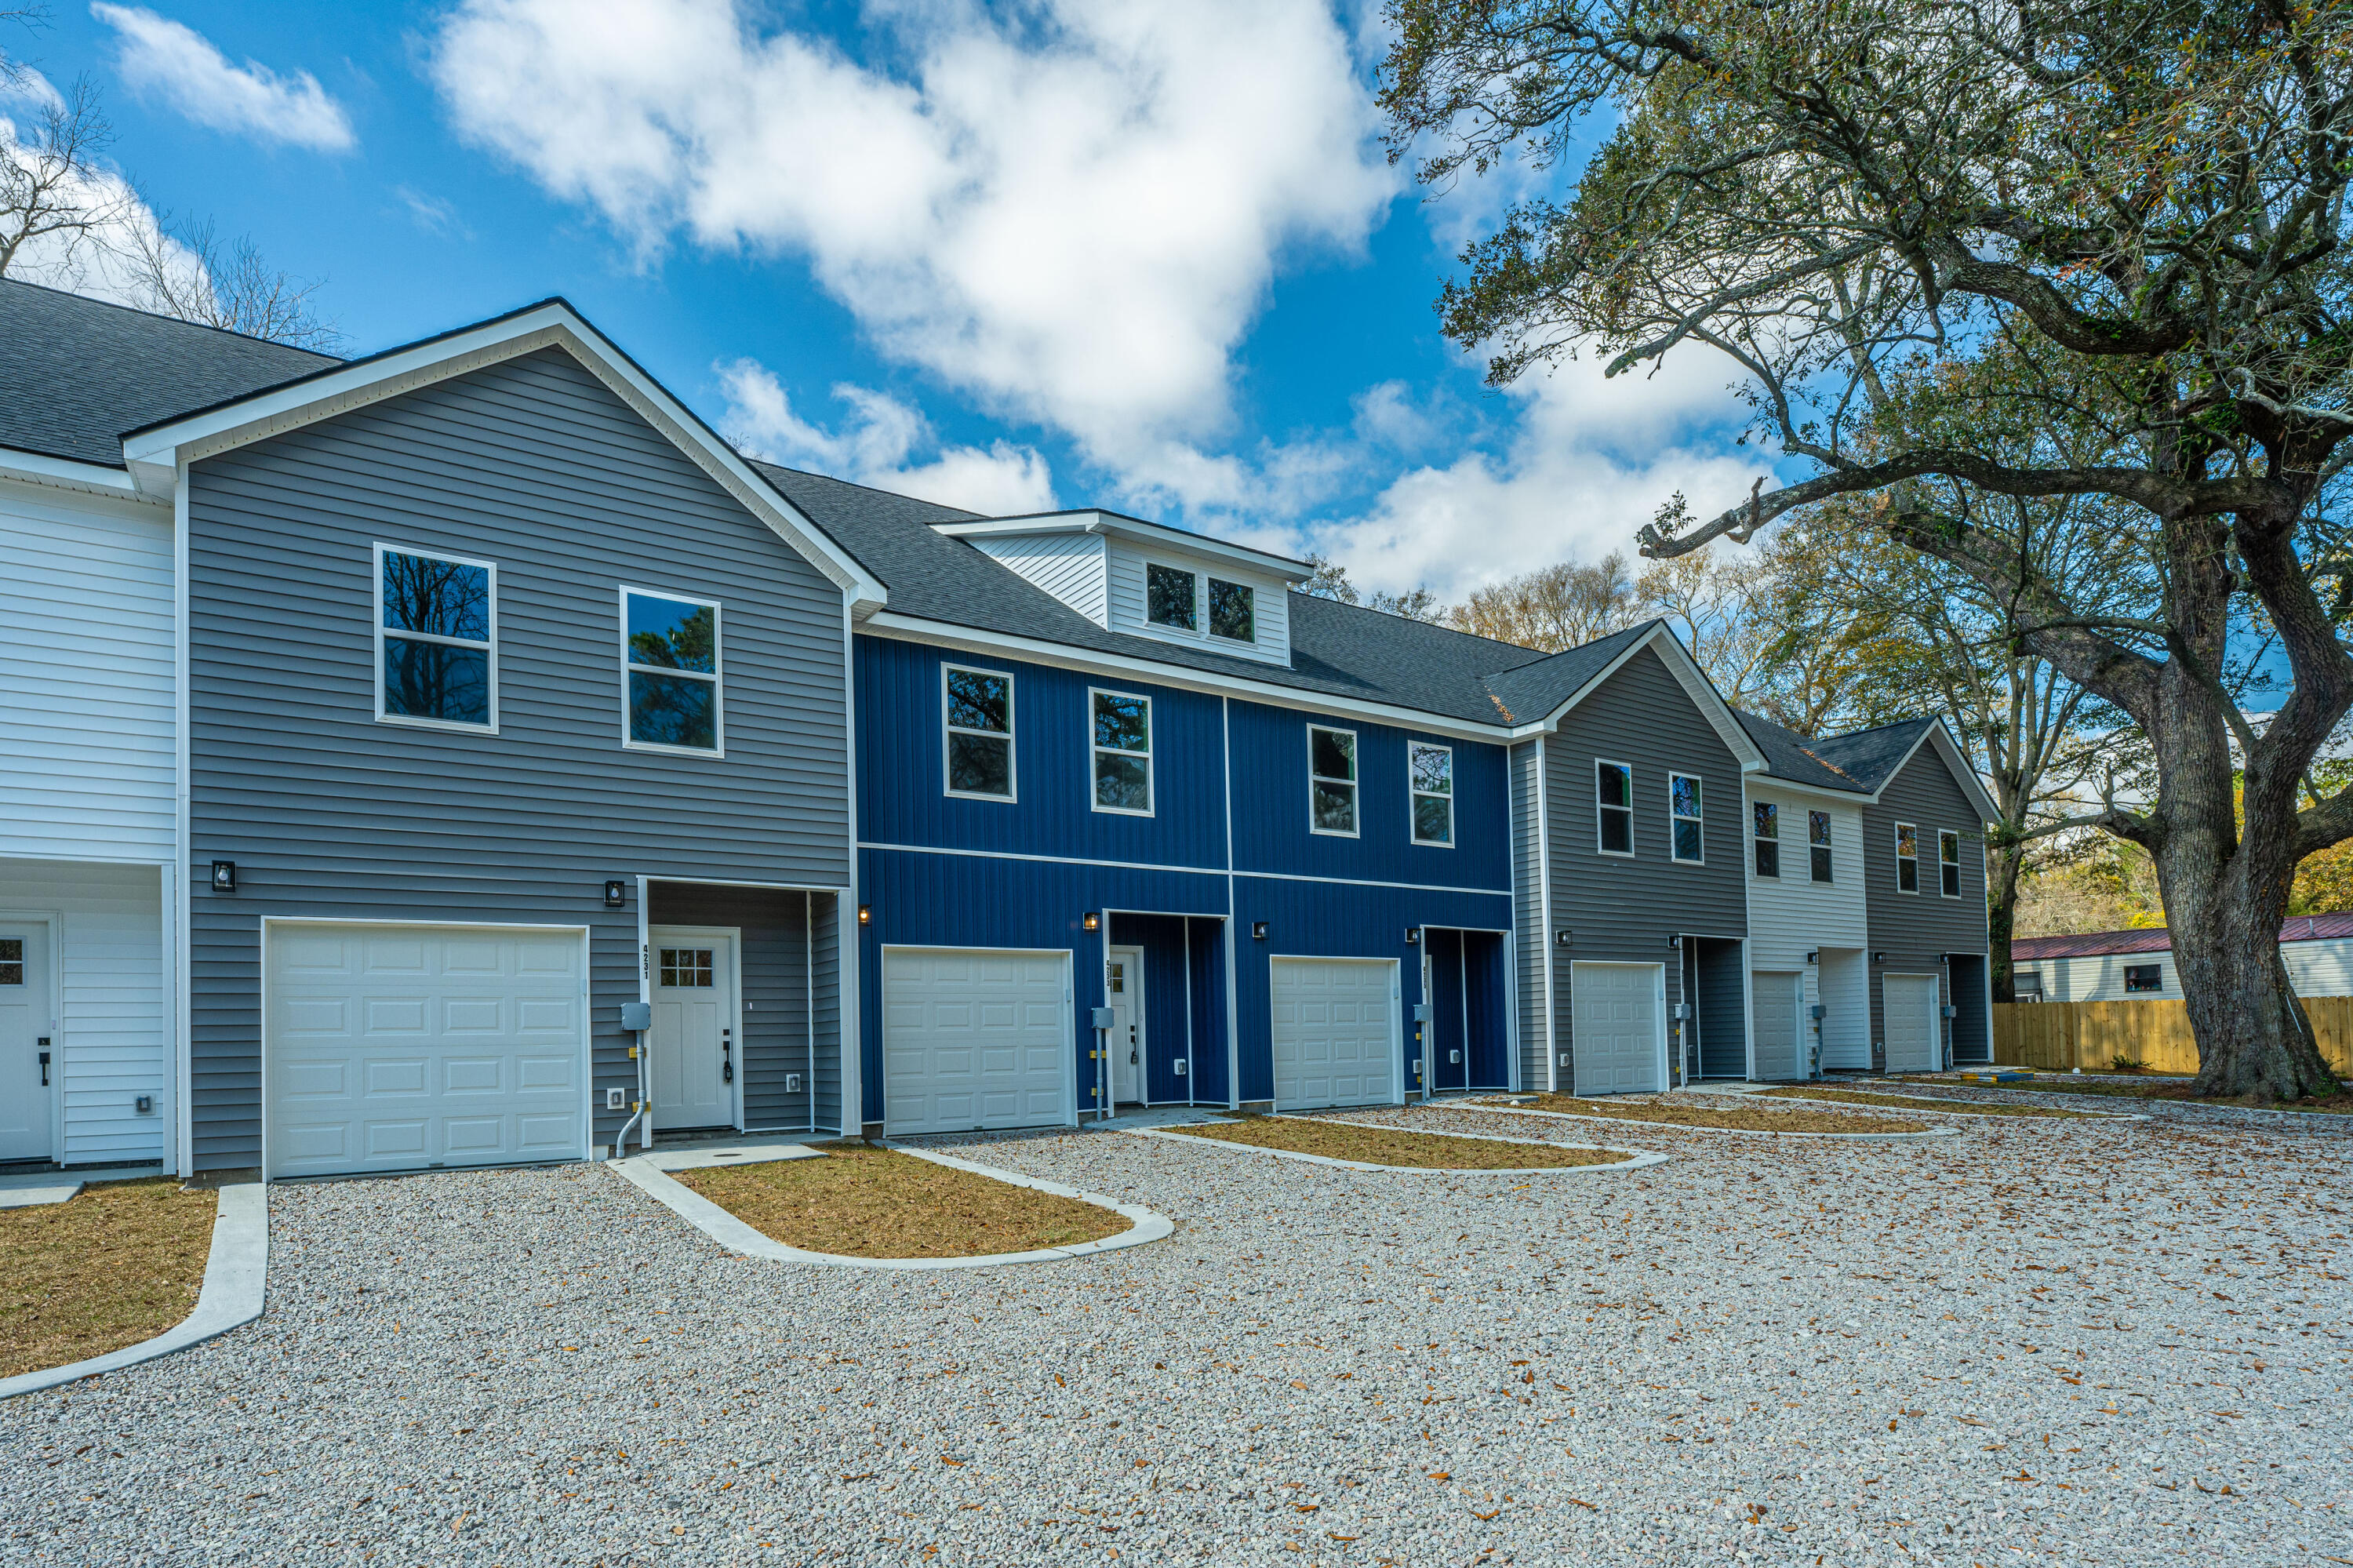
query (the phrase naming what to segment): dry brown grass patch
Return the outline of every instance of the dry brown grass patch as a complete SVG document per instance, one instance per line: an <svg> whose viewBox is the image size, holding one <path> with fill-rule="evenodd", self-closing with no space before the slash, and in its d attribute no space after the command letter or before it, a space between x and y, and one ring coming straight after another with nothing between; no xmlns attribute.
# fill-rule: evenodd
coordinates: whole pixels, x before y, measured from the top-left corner
<svg viewBox="0 0 2353 1568"><path fill-rule="evenodd" d="M1926 1123L1855 1112L1798 1109L1752 1109L1738 1104L1720 1107L1641 1101L1631 1103L1591 1100L1554 1094L1482 1101L1488 1105L1639 1122L1665 1123L1680 1127L1791 1133L1907 1133L1928 1130Z"/></svg>
<svg viewBox="0 0 2353 1568"><path fill-rule="evenodd" d="M1881 1106L1911 1110L1933 1109L1951 1114L2079 1118L2090 1114L2068 1109L2018 1104L1978 1102L1937 1097L1896 1095L1794 1086L1759 1091L1763 1096L1799 1097Z"/></svg>
<svg viewBox="0 0 2353 1568"><path fill-rule="evenodd" d="M867 1258L943 1258L1022 1252L1103 1239L1131 1229L1132 1221L1110 1210L860 1143L827 1144L825 1157L672 1172L675 1179L776 1241L807 1250Z"/></svg>
<svg viewBox="0 0 2353 1568"><path fill-rule="evenodd" d="M1251 1146L1370 1163L1419 1169L1482 1169L1567 1168L1622 1163L1630 1157L1619 1151L1423 1134L1375 1126L1253 1116L1240 1120L1170 1128L1170 1131Z"/></svg>
<svg viewBox="0 0 2353 1568"><path fill-rule="evenodd" d="M2193 1080L2181 1077L2138 1079L2132 1076L2088 1069L2081 1079L2071 1075L2054 1077L2037 1076L2030 1083L1968 1086L1974 1089L2001 1093L2023 1092L2158 1099L2179 1103L2220 1106L2246 1106L2253 1102L2223 1097L2204 1097L2196 1093ZM2334 1095L2293 1101L2275 1100L2262 1108L2342 1115L2353 1113L2353 1091L2342 1087Z"/></svg>
<svg viewBox="0 0 2353 1568"><path fill-rule="evenodd" d="M178 1324L193 1311L201 1289L218 1201L216 1192L182 1192L175 1179L93 1183L65 1203L0 1211L0 1378L64 1365L142 1342Z"/></svg>

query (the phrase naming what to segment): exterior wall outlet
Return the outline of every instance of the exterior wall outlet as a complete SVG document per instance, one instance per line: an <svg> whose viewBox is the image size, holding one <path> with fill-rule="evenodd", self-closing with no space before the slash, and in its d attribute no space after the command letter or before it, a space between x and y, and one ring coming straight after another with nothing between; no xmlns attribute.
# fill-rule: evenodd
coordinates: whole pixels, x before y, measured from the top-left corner
<svg viewBox="0 0 2353 1568"><path fill-rule="evenodd" d="M1562 1067L1569 1067L1573 1065L1573 1061L1571 1054L1564 1052L1559 1054L1558 1065Z"/></svg>
<svg viewBox="0 0 2353 1568"><path fill-rule="evenodd" d="M625 1089L618 1087L608 1087L606 1093L605 1107L607 1111L617 1112L626 1108L626 1097Z"/></svg>
<svg viewBox="0 0 2353 1568"><path fill-rule="evenodd" d="M797 1073L790 1073L786 1075L786 1092L789 1094L798 1093L801 1087L802 1075Z"/></svg>
<svg viewBox="0 0 2353 1568"><path fill-rule="evenodd" d="M1179 1058L1173 1064L1173 1069L1176 1075L1187 1075L1188 1066L1187 1059Z"/></svg>
<svg viewBox="0 0 2353 1568"><path fill-rule="evenodd" d="M1449 1064L1459 1064L1461 1060L1461 1052L1458 1049L1449 1051L1448 1058Z"/></svg>
<svg viewBox="0 0 2353 1568"><path fill-rule="evenodd" d="M140 1095L135 1097L134 1104L135 1114L143 1116L154 1114L154 1102L153 1095Z"/></svg>

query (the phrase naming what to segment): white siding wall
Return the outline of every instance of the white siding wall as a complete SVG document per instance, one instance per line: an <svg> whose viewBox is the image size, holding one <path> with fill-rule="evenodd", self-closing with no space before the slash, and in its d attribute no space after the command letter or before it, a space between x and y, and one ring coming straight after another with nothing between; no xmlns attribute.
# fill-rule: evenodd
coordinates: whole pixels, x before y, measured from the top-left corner
<svg viewBox="0 0 2353 1568"><path fill-rule="evenodd" d="M1160 564L1189 567L1230 582L1246 584L1254 589L1254 647L1173 632L1153 625L1145 618L1145 577L1147 552L1122 539L1109 544L1107 567L1109 629L1161 641L1179 641L1247 658L1288 665L1290 659L1288 630L1288 583L1283 579L1235 567L1207 557L1192 558L1175 549L1152 549L1148 558Z"/></svg>
<svg viewBox="0 0 2353 1568"><path fill-rule="evenodd" d="M0 726L7 758L0 772L0 856L112 861L174 858L173 518L168 508L0 479Z"/></svg>
<svg viewBox="0 0 2353 1568"><path fill-rule="evenodd" d="M1097 624L1108 626L1105 541L1101 535L1055 535L972 537L969 543Z"/></svg>
<svg viewBox="0 0 2353 1568"><path fill-rule="evenodd" d="M68 1164L161 1159L169 1121L161 873L158 867L0 860L0 909L13 915L47 914L57 917L60 1014L55 1044L57 1085L62 1096L63 1139L58 1162ZM133 1100L142 1093L153 1097L154 1112L136 1115Z"/></svg>
<svg viewBox="0 0 2353 1568"><path fill-rule="evenodd" d="M1749 906L1749 951L1751 970L1795 970L1804 975L1804 1009L1820 1003L1828 1008L1822 1042L1825 1065L1843 1065L1860 1044L1862 1066L1868 1065L1867 1001L1859 982L1828 1002L1823 996L1821 967L1806 963L1807 953L1838 949L1831 961L1831 991L1841 993L1840 966L1847 950L1862 950L1868 938L1862 876L1862 809L1776 788L1754 778L1748 781L1742 821ZM1780 877L1757 875L1753 843L1754 803L1770 800L1779 808ZM1820 885L1810 880L1807 812L1826 810L1831 816L1833 882ZM1800 1012L1801 1050L1814 1039L1810 1012Z"/></svg>
<svg viewBox="0 0 2353 1568"><path fill-rule="evenodd" d="M2021 960L2016 965L2018 972L2038 972L2042 975L2046 1001L2096 1001L2138 1000L2182 1000L2179 979L2169 950L2144 953ZM2303 996L2353 996L2353 938L2284 942L2281 951L2292 982ZM2156 992L2126 992L2124 968L2150 963L2161 966L2161 990Z"/></svg>

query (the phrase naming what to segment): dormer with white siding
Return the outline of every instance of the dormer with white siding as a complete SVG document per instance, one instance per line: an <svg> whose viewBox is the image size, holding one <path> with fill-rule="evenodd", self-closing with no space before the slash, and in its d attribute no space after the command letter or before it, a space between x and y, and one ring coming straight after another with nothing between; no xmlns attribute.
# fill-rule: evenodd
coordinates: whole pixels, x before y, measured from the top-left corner
<svg viewBox="0 0 2353 1568"><path fill-rule="evenodd" d="M1291 587L1312 577L1312 568L1288 558L1115 514L1091 510L935 524L937 532L962 539L1106 630L1287 667L1291 661L1287 601Z"/></svg>

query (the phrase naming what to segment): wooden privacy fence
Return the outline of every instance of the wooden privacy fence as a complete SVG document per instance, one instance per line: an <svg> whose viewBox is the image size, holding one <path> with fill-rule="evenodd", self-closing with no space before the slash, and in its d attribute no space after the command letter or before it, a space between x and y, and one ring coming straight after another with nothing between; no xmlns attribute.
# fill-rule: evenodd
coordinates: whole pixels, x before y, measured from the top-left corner
<svg viewBox="0 0 2353 1568"><path fill-rule="evenodd" d="M2166 1000L1997 1004L1992 1008L1995 1064L2052 1071L2109 1068L2116 1055L2129 1057L2154 1072L2194 1074L2200 1064L2184 1001ZM2353 997L2327 996L2303 1000L2324 1060L2339 1076L2353 1076Z"/></svg>

